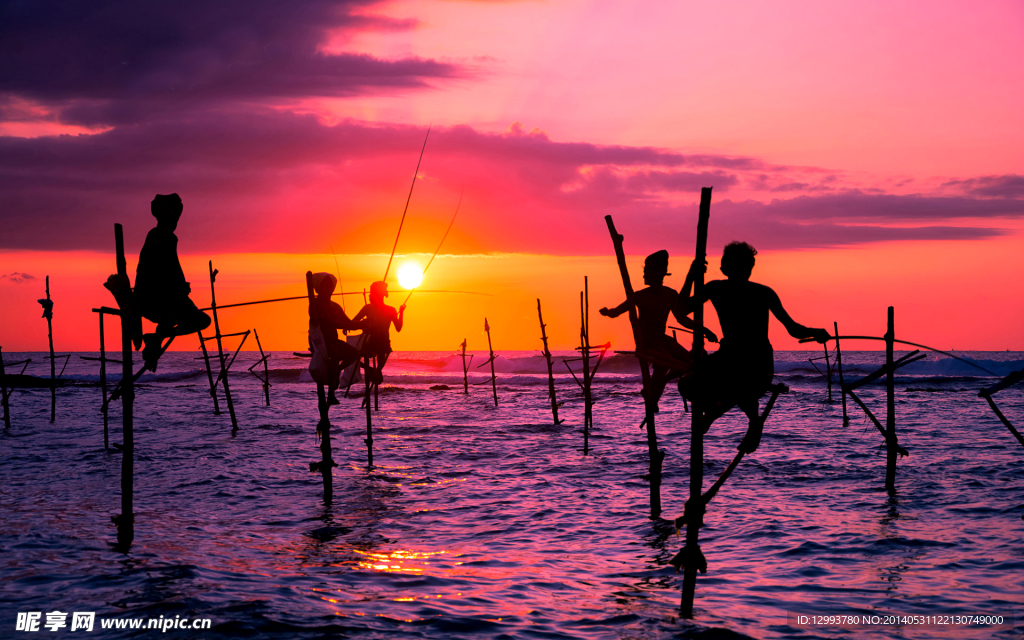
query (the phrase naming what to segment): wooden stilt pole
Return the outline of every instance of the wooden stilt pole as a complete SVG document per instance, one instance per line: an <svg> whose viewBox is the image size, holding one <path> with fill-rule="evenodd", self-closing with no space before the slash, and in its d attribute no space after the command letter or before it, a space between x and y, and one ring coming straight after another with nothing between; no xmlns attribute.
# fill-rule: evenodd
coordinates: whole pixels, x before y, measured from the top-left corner
<svg viewBox="0 0 1024 640"><path fill-rule="evenodd" d="M651 519L659 518L662 511L660 489L662 481L662 465L665 454L664 450L659 450L655 424L654 404L651 389L650 371L646 362L640 358L640 367L645 400L645 419L641 426L646 425L649 456L649 471L646 478L650 486L650 503ZM628 313L638 356L644 351L644 338L638 324L638 317L634 300L634 293L625 259L623 244L624 237L617 233L612 218L609 214L605 218L613 243L626 297L630 304Z"/></svg>
<svg viewBox="0 0 1024 640"><path fill-rule="evenodd" d="M324 385L317 382L317 392L319 416L319 421L317 425L317 434L320 440L320 446L322 457L320 462L315 462L310 464L311 471L320 471L323 481L324 502L330 504L333 499L333 469L335 465L332 454L329 414L329 410ZM318 327L320 319L314 307L314 288L311 270L306 272L307 292L310 308L310 318ZM269 390L267 399L269 407ZM258 335L256 341L259 345Z"/></svg>
<svg viewBox="0 0 1024 640"><path fill-rule="evenodd" d="M263 386L267 407L271 406L270 395L269 370L268 359L268 355L264 354L258 335L258 334L254 328L253 330L261 356L264 367L264 373Z"/></svg>
<svg viewBox="0 0 1024 640"><path fill-rule="evenodd" d="M103 400L101 407L103 418L104 448L109 449L109 435L108 414L107 393L106 370L105 343L104 314L101 310L99 314L100 356L100 383Z"/></svg>
<svg viewBox="0 0 1024 640"><path fill-rule="evenodd" d="M373 465L373 445L372 422L372 414L370 402L371 382L369 372L371 365L371 361L369 356L364 357L364 380L365 386L364 403L366 415L366 437L364 440L367 448L368 464L371 468ZM376 358L373 359L375 364Z"/></svg>
<svg viewBox="0 0 1024 640"><path fill-rule="evenodd" d="M832 374L833 368L830 362L828 346L827 343L823 343L824 353L824 357L826 365L827 396L827 401L832 404Z"/></svg>
<svg viewBox="0 0 1024 640"><path fill-rule="evenodd" d="M221 415L221 411L219 407L219 401L217 396L211 367L209 354L205 344L206 339L203 336L200 330L197 334L198 334L200 346L202 350L210 387L210 394L213 400L215 410L213 415Z"/></svg>
<svg viewBox="0 0 1024 640"><path fill-rule="evenodd" d="M44 308L44 315L47 321L51 376L50 380L51 402L51 409L50 422L55 423L56 387L55 356L53 343L52 322L52 303L49 286L49 277L47 274L45 287L47 304Z"/></svg>
<svg viewBox="0 0 1024 640"><path fill-rule="evenodd" d="M891 494L896 492L895 482L897 457L895 404L893 354L894 350L894 308L890 306L887 311L886 356L886 380L887 402L886 437L887 463L886 468L886 490Z"/></svg>
<svg viewBox="0 0 1024 640"><path fill-rule="evenodd" d="M843 421L844 427L849 425L849 419L847 409L846 395L843 388L845 383L842 365L842 355L837 322L834 322L834 328L836 344L836 366L838 370L840 382L840 389L842 401Z"/></svg>
<svg viewBox="0 0 1024 640"><path fill-rule="evenodd" d="M485 316L485 330L488 339L489 355L489 359L491 374L491 380L494 404L496 408L498 405L498 398L496 390L496 378L494 364L495 355L493 351L489 324Z"/></svg>
<svg viewBox="0 0 1024 640"><path fill-rule="evenodd" d="M132 544L134 537L133 480L134 435L133 430L134 381L130 310L122 308L120 317L122 334L122 375L120 392L122 403L122 429L121 514L113 519L117 527L117 535L118 545L125 550ZM122 225L115 224L116 257L118 278L123 283L129 283L125 256Z"/></svg>
<svg viewBox="0 0 1024 640"><path fill-rule="evenodd" d="M222 380L225 393L226 402L232 423L232 433L238 431L238 425L229 386L225 356L222 341L222 335L219 326L219 321L217 311L214 282L218 271L212 268L212 259L209 263L209 267L211 290L211 309L213 316L215 331L215 336L219 352L220 370L220 374L219 379Z"/></svg>
<svg viewBox="0 0 1024 640"><path fill-rule="evenodd" d="M556 392L553 374L553 367L552 356L548 346L548 339L546 335L546 326L543 320L540 300L538 297L537 304L538 316L541 330L543 347L542 355L545 357L549 374L548 383L549 396L554 424L558 426L562 422L558 416L558 405L556 397Z"/></svg>
<svg viewBox="0 0 1024 640"><path fill-rule="evenodd" d="M585 275L585 288L581 295L581 330L580 334L583 375L584 415L584 456L589 453L589 438L592 421L592 406L590 364L590 348L588 330L588 284L587 279Z"/></svg>
<svg viewBox="0 0 1024 640"><path fill-rule="evenodd" d="M2 347L0 347L0 399L2 402L3 417L5 429L10 429L9 396L6 381L6 374L2 354Z"/></svg>
<svg viewBox="0 0 1024 640"><path fill-rule="evenodd" d="M468 395L469 384L468 383L468 367L472 360L473 356L469 355L469 360L467 363L467 356L466 351L468 339L465 339L461 345L461 354L464 376L464 395Z"/></svg>
<svg viewBox="0 0 1024 640"><path fill-rule="evenodd" d="M697 571L706 569L699 543L699 531L703 523L704 506L700 504L703 481L703 436L705 424L704 403L699 395L691 399L690 488L690 500L692 515L687 523L686 542L684 550L684 576L680 611L682 616L692 618ZM712 188L706 187L701 189L695 258L695 263L702 265L706 258L706 252ZM692 354L695 359L701 359L704 354L704 322L703 303L697 303L693 312L694 321ZM701 301L704 285L704 274L701 268L694 277L693 296Z"/></svg>

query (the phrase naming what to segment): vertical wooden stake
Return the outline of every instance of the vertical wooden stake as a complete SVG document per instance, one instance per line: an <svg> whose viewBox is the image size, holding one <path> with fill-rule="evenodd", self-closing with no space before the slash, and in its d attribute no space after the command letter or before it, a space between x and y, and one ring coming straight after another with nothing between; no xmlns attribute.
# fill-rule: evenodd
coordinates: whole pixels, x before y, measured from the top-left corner
<svg viewBox="0 0 1024 640"><path fill-rule="evenodd" d="M5 429L10 429L9 399L6 383L6 376L2 354L2 347L0 347L0 401L2 401L3 418L5 427Z"/></svg>
<svg viewBox="0 0 1024 640"><path fill-rule="evenodd" d="M589 453L589 438L592 421L592 407L590 361L590 348L588 330L588 281L585 275L585 288L581 295L581 348L583 379L584 411L584 456Z"/></svg>
<svg viewBox="0 0 1024 640"><path fill-rule="evenodd" d="M264 375L263 386L267 407L271 406L270 397L269 369L267 356L264 354L256 329L252 329L254 333L264 366Z"/></svg>
<svg viewBox="0 0 1024 640"><path fill-rule="evenodd" d="M50 422L55 423L56 385L55 356L53 343L52 324L52 304L49 286L49 277L47 274L46 279L46 300L51 303L47 309L46 317L48 328L48 338L50 358L51 377L50 381L51 399L51 411Z"/></svg>
<svg viewBox="0 0 1024 640"><path fill-rule="evenodd" d="M468 391L469 387L468 382L468 367L466 350L467 346L467 340L469 339L465 339L461 345L462 350L461 353L464 375L464 395L468 395ZM473 358L470 356L470 360Z"/></svg>
<svg viewBox="0 0 1024 640"><path fill-rule="evenodd" d="M496 390L496 378L494 364L494 360L495 356L492 345L489 325L486 316L485 318L485 332L487 333L489 352L489 357L490 367L492 375L491 378L493 397L495 407L498 407L498 398Z"/></svg>
<svg viewBox="0 0 1024 640"><path fill-rule="evenodd" d="M826 364L827 397L827 402L832 403L832 364L830 363L829 354L827 343L823 343L824 351L824 356Z"/></svg>
<svg viewBox="0 0 1024 640"><path fill-rule="evenodd" d="M703 478L703 434L705 425L704 404L698 394L691 402L690 491L689 503L692 515L687 522L684 575L680 613L685 618L692 618L698 563L695 559L701 556L699 544L699 531L703 523L703 505L701 501ZM701 189L695 258L695 262L702 266L706 258L706 252L712 188L706 187ZM701 359L704 355L704 322L703 303L697 303L693 313L694 322L692 354L695 359ZM693 295L697 300L701 300L704 286L704 276L702 268L694 278Z"/></svg>
<svg viewBox="0 0 1024 640"><path fill-rule="evenodd" d="M660 489L662 482L662 464L666 452L659 450L655 424L654 411L652 394L648 391L651 387L650 372L646 362L641 359L639 361L645 400L645 418L642 425L646 425L649 456L649 472L646 478L650 486L650 519L659 518L662 511ZM623 244L624 237L617 233L612 218L609 214L605 218L613 243L626 297L630 303L628 313L638 356L644 349L644 338L639 328L637 311L634 301L634 293L625 259Z"/></svg>
<svg viewBox="0 0 1024 640"><path fill-rule="evenodd" d="M222 341L222 335L219 326L214 284L217 271L212 268L212 259L209 263L209 268L211 288L211 310L213 315L215 330L215 336L218 347L220 364L220 379L222 380L225 393L226 402L232 423L232 433L236 432L238 428L237 418L234 409L228 381L228 375Z"/></svg>
<svg viewBox="0 0 1024 640"><path fill-rule="evenodd" d="M550 401L554 424L558 426L561 422L558 417L558 405L556 397L556 392L553 374L553 367L552 356L548 346L548 339L546 335L546 326L543 320L540 300L538 297L537 302L538 315L542 336L543 349L542 354L546 360L549 375L548 382L549 397Z"/></svg>
<svg viewBox="0 0 1024 640"><path fill-rule="evenodd" d="M371 385L369 372L371 365L371 361L369 356L364 357L364 380L365 386L364 403L366 414L366 437L364 440L367 448L368 464L371 468L373 465L373 445L372 422L372 410L370 402ZM373 359L375 364L376 358Z"/></svg>
<svg viewBox="0 0 1024 640"><path fill-rule="evenodd" d="M898 451L896 436L895 401L893 360L894 356L894 309L891 305L887 311L886 354L886 364L888 368L886 376L887 402L886 441L887 460L886 471L886 490L891 494L896 492L895 484L896 466Z"/></svg>
<svg viewBox="0 0 1024 640"><path fill-rule="evenodd" d="M105 340L104 319L104 313L100 310L99 314L100 350L100 383L103 400L101 407L103 418L104 448L109 450L109 440L108 411L106 373Z"/></svg>
<svg viewBox="0 0 1024 640"><path fill-rule="evenodd" d="M134 387L133 356L131 333L130 329L132 318L129 310L121 308L122 356L122 376L121 383L123 444L122 450L121 489L121 513L116 519L118 545L124 550L132 544L134 536L133 483L133 457L134 453L133 410L135 396ZM129 283L125 257L122 225L115 223L115 233L117 272L120 280L124 283Z"/></svg>
<svg viewBox="0 0 1024 640"><path fill-rule="evenodd" d="M846 395L844 388L845 383L842 366L841 346L840 344L838 327L837 322L834 322L834 333L836 341L836 367L837 365L840 381L840 388L842 401L843 419L843 426L849 426L849 419L847 410Z"/></svg>
<svg viewBox="0 0 1024 640"><path fill-rule="evenodd" d="M206 339L203 337L200 330L197 334L199 338L199 342L202 350L210 387L210 394L213 400L215 410L214 415L221 415L221 412L219 408L219 401L216 392L216 388L214 383L208 350L205 346Z"/></svg>
<svg viewBox="0 0 1024 640"><path fill-rule="evenodd" d="M317 434L320 438L320 446L322 457L318 466L322 476L323 482L324 502L330 504L333 499L333 461L330 430L329 411L324 385L317 383L317 392L319 416L319 421L317 427ZM310 308L310 319L318 324L319 317L314 310L314 288L311 270L306 272L307 291ZM269 391L267 391L267 399L269 407ZM262 349L260 344L261 355Z"/></svg>

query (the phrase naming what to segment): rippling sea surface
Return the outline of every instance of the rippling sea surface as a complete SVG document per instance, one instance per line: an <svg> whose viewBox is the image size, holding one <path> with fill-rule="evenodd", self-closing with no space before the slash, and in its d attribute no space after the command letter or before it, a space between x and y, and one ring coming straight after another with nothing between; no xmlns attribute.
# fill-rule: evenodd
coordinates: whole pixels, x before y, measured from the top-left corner
<svg viewBox="0 0 1024 640"><path fill-rule="evenodd" d="M497 362L499 406L494 408L489 383L462 392L462 363L449 353L395 353L374 418L375 466L367 468L361 398L352 396L331 409L335 461L335 503L324 506L320 476L308 470L318 457L316 396L300 357L273 353L271 407L264 406L261 384L245 370L257 357L243 351L229 378L240 427L234 436L227 413L214 415L205 372L191 351L165 354L158 373L141 379L135 405L135 543L127 554L115 551L111 516L119 511L120 452L103 448L97 364L73 356L64 375L72 384L58 390L57 420L49 424L49 389L15 389L11 398L12 427L0 437L0 637L14 637L17 612L94 611L100 617L211 618L212 630L168 630L169 637L548 638L658 638L967 637L1021 638L1024 613L1024 451L976 393L997 379L939 355L903 369L897 377L897 431L910 456L899 461L896 497L884 492L885 455L880 436L851 402L849 426L843 427L841 403L826 403L826 386L800 351L777 353L777 374L793 391L779 398L759 450L746 458L709 507L700 537L709 572L698 577L694 620L678 618L681 578L668 562L683 545L669 519L680 515L687 496L689 417L671 386L656 422L665 451L664 520L649 520L646 446L636 365L621 355L604 364L595 384L594 430L589 455L582 454L582 397L569 373L558 374L561 426L552 425L543 361L526 353L503 353ZM875 626L808 628L789 615L1002 615L1001 627ZM742 415L729 413L706 436L705 475L707 487L732 459L746 424ZM964 353L999 375L1024 367L1024 353ZM1010 420L1024 426L1024 394L1019 386L999 393L996 399ZM857 378L883 362L879 352L846 353L846 376ZM4 354L5 361L34 358L27 374L49 376L43 354ZM884 387L864 387L864 401L884 420ZM97 630L97 637L140 637L158 631ZM111 405L111 442L120 442L120 405ZM470 382L487 382L483 375L478 354Z"/></svg>

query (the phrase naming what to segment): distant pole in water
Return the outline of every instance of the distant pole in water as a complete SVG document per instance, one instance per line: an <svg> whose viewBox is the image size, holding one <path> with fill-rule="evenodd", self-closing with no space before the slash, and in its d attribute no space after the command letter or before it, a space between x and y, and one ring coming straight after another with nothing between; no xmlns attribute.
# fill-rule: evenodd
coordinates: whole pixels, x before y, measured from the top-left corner
<svg viewBox="0 0 1024 640"><path fill-rule="evenodd" d="M662 468L665 452L659 449L655 423L653 396L648 392L651 388L650 372L646 361L641 358L644 347L644 339L638 321L638 317L634 299L634 293L626 263L623 245L624 237L617 232L611 216L607 215L605 219L615 249L616 257L625 292L626 298L630 303L628 313L636 347L636 354L639 361L645 401L645 418L642 424L646 425L649 456L649 471L646 477L650 487L650 519L657 519L662 511L660 489L662 482Z"/></svg>
<svg viewBox="0 0 1024 640"><path fill-rule="evenodd" d="M2 347L0 347L0 401L2 401L3 418L5 427L5 429L10 429L9 397L6 382L6 375L2 353Z"/></svg>
<svg viewBox="0 0 1024 640"><path fill-rule="evenodd" d="M585 287L581 295L581 330L580 334L581 342L581 354L583 370L584 418L584 455L588 455L589 447L589 437L592 424L592 405L590 365L589 321L589 311L588 280L585 275Z"/></svg>
<svg viewBox="0 0 1024 640"><path fill-rule="evenodd" d="M212 397L214 405L214 415L221 415L221 411L219 407L219 402L216 391L216 387L213 379L212 372L208 350L205 346L205 342L208 338L204 338L201 331L197 332L199 340L200 346L202 350L209 382L210 390L210 396Z"/></svg>
<svg viewBox="0 0 1024 640"><path fill-rule="evenodd" d="M540 325L543 348L542 354L546 360L548 371L548 384L549 396L554 423L556 426L562 423L558 416L558 405L556 395L556 390L553 375L553 369L552 356L548 346L548 340L545 330L546 326L543 320L540 300L538 297L537 302L537 308Z"/></svg>
<svg viewBox="0 0 1024 640"><path fill-rule="evenodd" d="M469 361L467 361L467 356L466 352L467 344L467 339L465 339L461 345L461 354L464 376L464 395L468 395L469 384L468 381L468 368L472 361L473 355L469 355Z"/></svg>
<svg viewBox="0 0 1024 640"><path fill-rule="evenodd" d="M886 440L887 463L886 468L886 489L891 495L896 492L895 482L897 457L898 451L896 444L896 426L893 359L894 355L894 309L891 305L887 311L886 354L886 379L887 401Z"/></svg>
<svg viewBox="0 0 1024 640"><path fill-rule="evenodd" d="M498 398L496 388L496 378L494 364L495 355L493 350L489 324L485 316L485 323L484 327L488 339L489 359L491 374L491 380L494 403L496 408L498 405Z"/></svg>
<svg viewBox="0 0 1024 640"><path fill-rule="evenodd" d="M220 370L220 379L223 383L226 401L232 424L232 434L238 431L238 425L229 386L228 379L227 365L223 348L221 331L219 325L219 321L215 296L215 279L219 271L212 268L212 259L209 263L209 269L211 289L211 309L213 316L215 331L215 336L219 352Z"/></svg>
<svg viewBox="0 0 1024 640"><path fill-rule="evenodd" d="M849 419L847 409L846 394L844 389L845 383L842 365L842 358L838 327L837 322L834 322L834 328L836 344L836 367L838 371L840 382L840 389L842 401L843 423L844 427L849 425Z"/></svg>
<svg viewBox="0 0 1024 640"><path fill-rule="evenodd" d="M118 545L125 550L132 544L134 536L133 485L133 466L134 444L133 426L134 382L132 341L130 309L121 308L122 377L120 393L122 401L122 429L123 433L121 483L121 513L113 519L117 529ZM129 283L125 256L122 224L115 224L116 259L118 279L123 283Z"/></svg>
<svg viewBox="0 0 1024 640"><path fill-rule="evenodd" d="M260 352L261 358L264 368L264 377L262 381L267 407L271 406L270 395L269 370L269 366L268 364L269 354L264 354L256 329L253 329L254 335Z"/></svg>
<svg viewBox="0 0 1024 640"><path fill-rule="evenodd" d="M369 356L365 356L363 360L364 368L364 376L365 390L363 404L365 406L366 428L366 438L363 440L367 448L368 464L371 468L373 465L373 445L372 422L372 409L370 401L370 397L372 385L370 378L369 372L371 368L371 360Z"/></svg>
<svg viewBox="0 0 1024 640"><path fill-rule="evenodd" d="M687 520L686 543L683 550L684 574L680 612L683 617L692 619L697 571L704 568L699 560L702 556L699 544L699 532L703 524L704 507L701 503L702 495L704 456L703 439L705 423L704 402L696 395L691 401L690 496L688 503L692 506L691 517ZM705 187L701 189L695 257L695 264L704 265L706 254L712 187ZM704 304L696 303L693 315L693 332L692 355L698 362L704 355ZM693 297L698 301L703 300L704 276L703 269L698 269L693 281Z"/></svg>
<svg viewBox="0 0 1024 640"><path fill-rule="evenodd" d="M320 471L323 481L324 502L330 504L333 499L333 469L335 465L332 454L329 414L329 407L324 387L324 385L317 382L317 391L319 419L317 426L317 434L320 440L320 446L322 457L320 462L310 463L310 471ZM320 319L314 305L315 298L314 294L313 275L311 271L307 271L306 278L311 329L319 324ZM266 395L269 407L269 390Z"/></svg>
<svg viewBox="0 0 1024 640"><path fill-rule="evenodd" d="M52 309L53 303L50 295L49 282L49 277L47 274L45 288L46 294L45 303L40 301L44 306L44 316L47 321L51 376L50 380L51 402L51 408L50 423L55 423L56 386L55 355L53 343L52 322Z"/></svg>

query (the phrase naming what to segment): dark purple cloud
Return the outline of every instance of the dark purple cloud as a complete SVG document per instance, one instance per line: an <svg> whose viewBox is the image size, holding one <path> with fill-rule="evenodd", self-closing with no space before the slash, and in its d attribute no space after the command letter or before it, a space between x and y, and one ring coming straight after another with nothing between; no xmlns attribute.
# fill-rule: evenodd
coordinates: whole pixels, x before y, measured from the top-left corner
<svg viewBox="0 0 1024 640"><path fill-rule="evenodd" d="M384 60L356 53L328 55L321 51L332 30L398 29L411 27L413 23L352 14L376 2L369 0L312 0L301 2L257 0L210 2L206 0L113 0L37 1L4 2L0 7L0 93L24 97L60 110L63 121L80 124L110 124L134 122L151 115L227 102L253 102L321 96L347 96L374 90L422 87L434 79L465 75L465 71L455 65L416 58Z"/></svg>
<svg viewBox="0 0 1024 640"><path fill-rule="evenodd" d="M967 193L975 196L999 198L1024 198L1024 176L1012 174L997 176L986 176L964 180L956 180L945 183L943 186L959 187Z"/></svg>
<svg viewBox="0 0 1024 640"><path fill-rule="evenodd" d="M18 284L24 283L36 280L35 276L27 273L19 272L12 272L12 273L0 275L0 280L6 280Z"/></svg>
<svg viewBox="0 0 1024 640"><path fill-rule="evenodd" d="M112 223L124 221L130 245L138 244L152 223L147 206L154 193L180 192L187 210L179 234L185 252L266 251L323 251L325 236L345 239L341 252L387 251L425 130L406 125L373 125L349 121L327 127L313 117L271 111L226 109L189 112L88 136L0 139L0 248L110 250ZM602 216L613 214L631 252L647 252L666 246L676 252L691 248L697 195L701 186L715 186L711 246L742 238L767 249L837 246L879 241L981 238L1003 233L992 221L1024 214L1023 199L900 196L852 191L801 196L764 203L723 199L730 187L768 170L754 159L679 154L662 149L555 142L538 133L487 134L463 126L432 131L421 173L429 177L414 197L413 216L434 196L436 203L454 201L462 184L467 191L459 232L480 242L473 250L597 254L610 249ZM961 228L948 221L975 218L973 225Z"/></svg>

